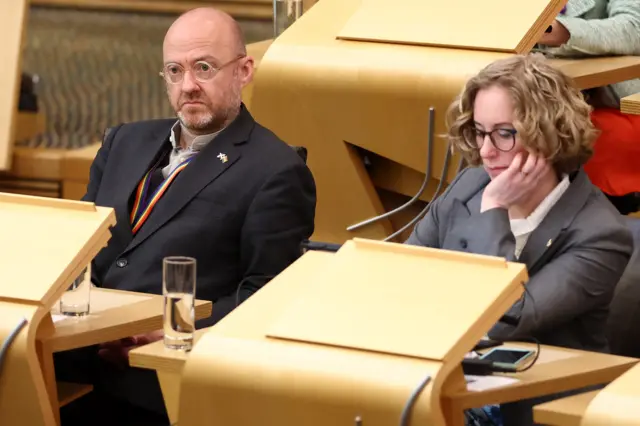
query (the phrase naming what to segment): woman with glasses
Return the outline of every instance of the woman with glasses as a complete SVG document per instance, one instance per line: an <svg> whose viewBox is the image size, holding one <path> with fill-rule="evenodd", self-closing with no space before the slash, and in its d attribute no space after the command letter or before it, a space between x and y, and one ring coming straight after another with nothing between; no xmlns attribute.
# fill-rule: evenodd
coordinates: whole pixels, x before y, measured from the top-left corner
<svg viewBox="0 0 640 426"><path fill-rule="evenodd" d="M408 244L496 256L526 264L529 276L524 295L506 314L509 323L498 322L488 333L490 338L503 341L535 338L539 343L606 353L608 348L605 330L609 307L616 285L632 254L632 237L621 216L603 194L592 184L581 167L591 156L593 142L597 134L590 120L591 109L570 79L553 67L540 55L510 57L490 64L467 82L462 92L448 110L448 137L453 149L461 153L471 166L460 173L441 196L432 202L429 212L416 227L408 240ZM522 426L533 422L530 409L510 411L508 406L502 406L506 424Z"/></svg>
<svg viewBox="0 0 640 426"><path fill-rule="evenodd" d="M497 256L525 263L530 277L525 295L508 313L518 324L497 324L489 333L490 337L503 340L536 337L541 343L595 351L606 351L605 324L608 306L616 284L632 253L632 239L623 219L606 198L589 180L581 167L592 154L592 144L597 135L589 117L591 109L571 80L538 55L512 57L492 63L468 81L458 98L450 106L448 118L448 137L453 149L461 153L472 167L463 170L438 199L434 200L428 213L415 228L407 243L417 245Z"/></svg>

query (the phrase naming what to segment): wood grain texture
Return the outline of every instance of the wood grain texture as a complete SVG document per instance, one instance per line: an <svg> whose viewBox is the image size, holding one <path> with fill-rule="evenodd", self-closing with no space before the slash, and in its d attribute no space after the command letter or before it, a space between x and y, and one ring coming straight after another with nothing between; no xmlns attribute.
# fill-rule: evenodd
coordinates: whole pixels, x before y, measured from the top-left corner
<svg viewBox="0 0 640 426"><path fill-rule="evenodd" d="M337 35L341 39L440 47L461 49L484 50L497 52L526 53L531 49L565 4L566 0L530 0L519 3L515 13L513 2L509 0L454 0L447 2L426 2L422 0L405 0L400 3L390 3L386 0L363 0L360 7L350 18Z"/></svg>
<svg viewBox="0 0 640 426"><path fill-rule="evenodd" d="M639 93L621 99L621 112L629 114L640 115L640 93Z"/></svg>

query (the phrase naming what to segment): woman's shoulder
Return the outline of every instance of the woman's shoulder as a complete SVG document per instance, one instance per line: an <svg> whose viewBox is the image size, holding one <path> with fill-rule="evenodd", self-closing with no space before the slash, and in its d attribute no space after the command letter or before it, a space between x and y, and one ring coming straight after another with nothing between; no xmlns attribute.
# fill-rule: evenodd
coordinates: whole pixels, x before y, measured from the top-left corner
<svg viewBox="0 0 640 426"><path fill-rule="evenodd" d="M586 185L588 192L584 205L580 208L568 227L576 237L594 244L605 243L612 240L623 246L628 246L630 252L633 249L632 234L627 222L627 218L621 214L612 204L604 194L587 179Z"/></svg>

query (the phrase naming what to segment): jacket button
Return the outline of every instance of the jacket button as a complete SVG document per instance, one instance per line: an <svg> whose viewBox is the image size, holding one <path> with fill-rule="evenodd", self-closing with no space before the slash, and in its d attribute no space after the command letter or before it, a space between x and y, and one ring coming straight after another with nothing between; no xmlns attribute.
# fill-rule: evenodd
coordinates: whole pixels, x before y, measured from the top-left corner
<svg viewBox="0 0 640 426"><path fill-rule="evenodd" d="M468 243L466 239L461 239L460 242L460 246L464 249L466 249L468 245Z"/></svg>
<svg viewBox="0 0 640 426"><path fill-rule="evenodd" d="M121 268L122 268L126 267L128 263L127 259L121 258L116 261L116 265Z"/></svg>

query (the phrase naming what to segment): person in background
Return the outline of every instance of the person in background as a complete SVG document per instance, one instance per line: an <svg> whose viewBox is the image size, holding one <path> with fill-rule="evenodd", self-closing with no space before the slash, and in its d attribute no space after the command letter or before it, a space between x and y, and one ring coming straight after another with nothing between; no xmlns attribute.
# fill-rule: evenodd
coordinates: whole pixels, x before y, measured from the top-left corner
<svg viewBox="0 0 640 426"><path fill-rule="evenodd" d="M464 169L441 196L432 202L428 214L416 225L406 244L501 257L527 265L529 277L524 295L505 315L513 320L508 324L499 322L488 333L489 338L502 341L534 338L543 344L600 352L607 352L606 328L609 306L617 284L633 251L632 236L623 219L599 189L592 184L582 168L591 155L597 132L590 120L591 108L569 78L551 65L540 55L517 56L493 62L469 80L448 111L448 137L453 149L460 152L471 167ZM508 404L501 409L506 425L524 426L533 422L530 407L512 409Z"/></svg>
<svg viewBox="0 0 640 426"><path fill-rule="evenodd" d="M595 144L595 152L590 161L586 163L585 170L594 184L600 188L607 194L614 205L624 214L640 210L640 126L640 116L620 113L620 99L640 92L640 79L634 79L605 87L598 88L587 91L587 99L596 108L592 114L592 120L601 133ZM539 50L552 57L565 58L578 58L614 55L640 55L640 0L568 0L566 7L539 41Z"/></svg>
<svg viewBox="0 0 640 426"><path fill-rule="evenodd" d="M178 118L135 122L117 126L108 133L91 167L89 184L83 200L114 208L117 220L108 245L100 251L92 263L92 280L97 286L145 293L162 294L162 258L169 256L189 256L197 260L197 299L213 301L213 316L197 323L198 328L213 325L301 256L301 243L313 234L316 194L313 176L300 156L273 133L255 121L241 101L242 88L252 80L254 59L247 55L240 27L230 16L212 8L198 8L185 13L172 24L164 39L162 72L169 100ZM86 379L94 384L94 391L62 412L65 425L86 424L90 415L91 424L157 424L166 424L166 412L154 372L128 368L128 353L132 348L163 338L161 330L108 343L81 352L56 354L56 371L60 379L73 381L86 370Z"/></svg>

